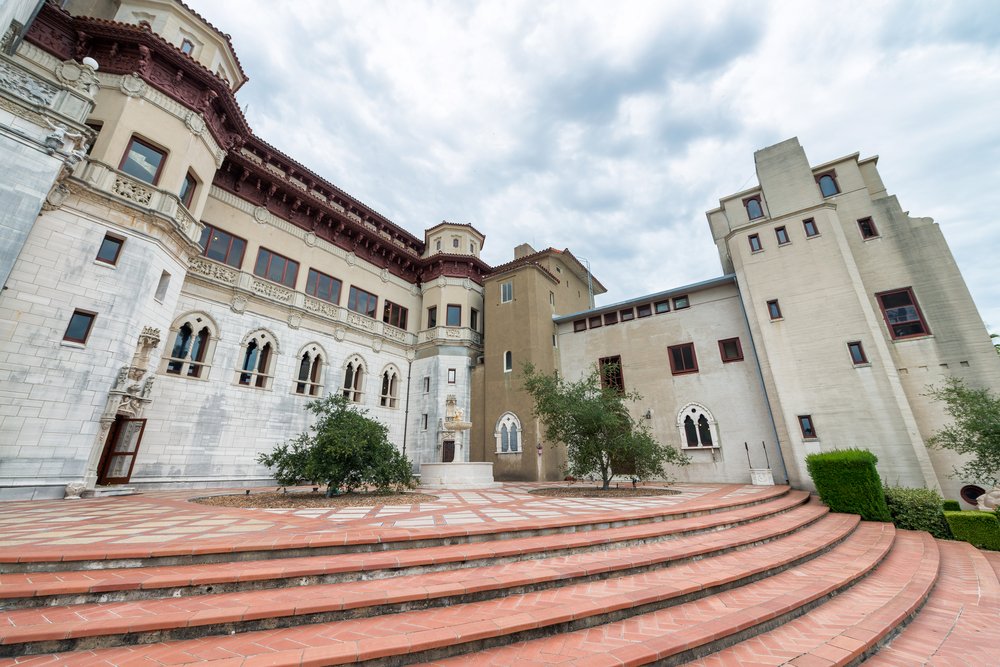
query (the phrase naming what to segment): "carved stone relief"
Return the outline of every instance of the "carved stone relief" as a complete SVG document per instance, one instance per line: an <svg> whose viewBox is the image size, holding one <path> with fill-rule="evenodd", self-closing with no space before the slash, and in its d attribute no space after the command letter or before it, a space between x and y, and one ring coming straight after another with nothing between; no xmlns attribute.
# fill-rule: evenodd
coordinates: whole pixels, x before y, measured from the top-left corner
<svg viewBox="0 0 1000 667"><path fill-rule="evenodd" d="M382 351L383 346L383 342L381 338L375 337L372 342L372 350L377 353Z"/></svg>
<svg viewBox="0 0 1000 667"><path fill-rule="evenodd" d="M122 77L119 83L119 87L122 93L130 97L137 98L144 95L148 85L139 77L134 74L130 74Z"/></svg>
<svg viewBox="0 0 1000 667"><path fill-rule="evenodd" d="M390 278L390 273L387 268L383 268L380 274L380 277L383 282L388 282Z"/></svg>
<svg viewBox="0 0 1000 667"><path fill-rule="evenodd" d="M267 281L258 280L254 280L251 284L251 289L258 294L278 301L287 302L291 301L293 294L290 290L285 289Z"/></svg>
<svg viewBox="0 0 1000 667"><path fill-rule="evenodd" d="M270 213L265 207L261 206L257 206L253 212L253 216L256 221L261 224L267 223L270 219Z"/></svg>
<svg viewBox="0 0 1000 667"><path fill-rule="evenodd" d="M234 313L241 314L245 311L247 304L247 298L242 295L235 295L232 300L231 305L231 309Z"/></svg>
<svg viewBox="0 0 1000 667"><path fill-rule="evenodd" d="M97 92L99 88L98 78L93 69L89 67L82 65L72 60L68 60L60 63L56 66L55 71L57 79L69 87L78 91L92 98Z"/></svg>
<svg viewBox="0 0 1000 667"><path fill-rule="evenodd" d="M205 121L201 115L191 110L185 117L185 124L194 135L199 136L205 131L206 127Z"/></svg>
<svg viewBox="0 0 1000 667"><path fill-rule="evenodd" d="M148 205L151 201L153 192L149 189L142 186L130 180L127 180L117 175L115 181L113 188L113 192L131 201L144 205Z"/></svg>
<svg viewBox="0 0 1000 667"><path fill-rule="evenodd" d="M63 183L59 183L52 188L47 196L43 209L47 211L60 208L70 196L72 194L70 188Z"/></svg>
<svg viewBox="0 0 1000 667"><path fill-rule="evenodd" d="M0 88L21 99L37 105L50 106L58 92L58 89L4 61L0 61Z"/></svg>
<svg viewBox="0 0 1000 667"><path fill-rule="evenodd" d="M307 246L312 247L316 245L317 241L317 236L311 231L306 233L304 237L304 241Z"/></svg>
<svg viewBox="0 0 1000 667"><path fill-rule="evenodd" d="M296 313L289 314L288 322L289 328L296 329L300 328L302 321L302 316Z"/></svg>
<svg viewBox="0 0 1000 667"><path fill-rule="evenodd" d="M346 334L345 330L341 327L336 327L333 334L335 339L339 342L341 342L346 339Z"/></svg>

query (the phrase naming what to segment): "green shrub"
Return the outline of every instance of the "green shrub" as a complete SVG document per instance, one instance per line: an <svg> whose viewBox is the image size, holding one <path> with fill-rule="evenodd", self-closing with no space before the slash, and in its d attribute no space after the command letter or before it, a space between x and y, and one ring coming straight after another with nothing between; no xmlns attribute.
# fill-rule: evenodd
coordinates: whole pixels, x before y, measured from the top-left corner
<svg viewBox="0 0 1000 667"><path fill-rule="evenodd" d="M943 510L948 511L961 511L961 506L958 500L944 500L942 504Z"/></svg>
<svg viewBox="0 0 1000 667"><path fill-rule="evenodd" d="M806 459L807 468L822 500L832 511L859 514L864 520L881 521L890 521L891 517L887 508L882 483L875 466L878 457L866 450L846 449L809 455Z"/></svg>
<svg viewBox="0 0 1000 667"><path fill-rule="evenodd" d="M956 539L963 540L977 547L991 550L1000 551L1000 521L994 512L968 511L955 512L945 511L944 515Z"/></svg>
<svg viewBox="0 0 1000 667"><path fill-rule="evenodd" d="M925 531L939 539L951 539L952 535L944 516L942 508L942 497L935 491L923 488L891 487L884 488L886 502L894 525L901 529Z"/></svg>

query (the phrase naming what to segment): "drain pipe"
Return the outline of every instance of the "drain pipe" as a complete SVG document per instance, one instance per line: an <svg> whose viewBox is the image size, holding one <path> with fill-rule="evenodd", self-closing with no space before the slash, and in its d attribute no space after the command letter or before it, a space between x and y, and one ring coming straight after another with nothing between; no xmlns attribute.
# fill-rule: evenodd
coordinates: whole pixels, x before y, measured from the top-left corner
<svg viewBox="0 0 1000 667"><path fill-rule="evenodd" d="M408 360L407 382L406 401L406 406L404 412L404 426L402 446L402 453L405 458L406 450L408 427L408 417L410 409L410 390L412 366L412 360Z"/></svg>

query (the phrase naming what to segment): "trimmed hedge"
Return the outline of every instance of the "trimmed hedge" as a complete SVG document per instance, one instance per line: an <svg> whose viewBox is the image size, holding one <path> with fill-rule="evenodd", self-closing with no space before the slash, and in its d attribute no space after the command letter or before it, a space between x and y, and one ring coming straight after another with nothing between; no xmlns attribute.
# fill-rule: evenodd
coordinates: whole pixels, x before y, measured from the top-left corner
<svg viewBox="0 0 1000 667"><path fill-rule="evenodd" d="M868 450L848 449L813 454L806 457L807 467L822 501L834 512L859 514L864 520L879 521L892 521L885 499L882 482L875 467L878 458Z"/></svg>
<svg viewBox="0 0 1000 667"><path fill-rule="evenodd" d="M952 535L942 509L942 497L935 491L924 488L911 488L896 486L890 487L884 488L885 498L893 523L897 528L911 530L926 531L936 538L951 539Z"/></svg>
<svg viewBox="0 0 1000 667"><path fill-rule="evenodd" d="M956 539L963 540L977 547L1000 552L1000 521L995 513L978 511L963 511L959 512L945 511L944 515Z"/></svg>
<svg viewBox="0 0 1000 667"><path fill-rule="evenodd" d="M943 510L948 511L961 511L961 506L958 500L944 500L942 504Z"/></svg>

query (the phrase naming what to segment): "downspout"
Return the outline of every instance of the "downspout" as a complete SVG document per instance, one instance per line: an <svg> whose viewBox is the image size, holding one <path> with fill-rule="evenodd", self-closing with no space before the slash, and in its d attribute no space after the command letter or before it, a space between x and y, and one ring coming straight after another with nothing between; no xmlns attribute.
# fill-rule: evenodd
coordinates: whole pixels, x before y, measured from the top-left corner
<svg viewBox="0 0 1000 667"><path fill-rule="evenodd" d="M410 403L410 385L412 366L412 360L408 360L407 384L406 401L406 406L404 412L404 426L402 448L402 453L405 458L406 452L406 448L408 428L408 418Z"/></svg>

